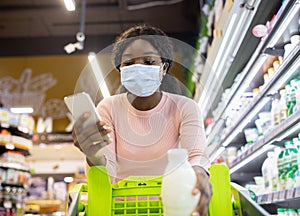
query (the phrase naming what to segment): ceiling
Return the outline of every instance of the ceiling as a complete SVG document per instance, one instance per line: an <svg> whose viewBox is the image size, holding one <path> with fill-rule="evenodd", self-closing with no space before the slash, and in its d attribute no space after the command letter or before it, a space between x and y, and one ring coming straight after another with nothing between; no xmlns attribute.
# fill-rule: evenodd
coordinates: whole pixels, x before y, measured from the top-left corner
<svg viewBox="0 0 300 216"><path fill-rule="evenodd" d="M92 50L96 52L112 44L116 36L129 27L139 23L147 23L161 28L170 36L179 39L184 42L194 45L199 31L199 25L200 1L196 0L159 0L155 1L145 0L86 0L85 20L82 23L81 12L82 0L75 0L77 8L74 12L67 11L62 0L0 0L0 57L37 56L32 60L26 60L30 66L30 61L39 61L39 64L35 63L36 68L33 68L33 75L38 77L39 65L46 60L39 56L44 56L48 59L53 69L49 68L50 71L54 71L53 76L58 79L57 85L48 92L51 97L62 99L67 90L75 88L68 86L72 80L71 76L66 83L64 72L63 74L59 68L63 68L62 63L68 64L68 69L74 73L76 65L81 60L76 60L76 54L86 54ZM56 145L51 145L41 148L36 144L30 152L32 154L28 159L33 162L40 161L46 168L46 161L61 160L61 167L66 161L83 160L83 155L74 147L72 143L65 144L58 148ZM60 59L56 57L49 57L49 55L68 56L64 50L65 44L76 42L76 35L80 30L84 30L85 36L84 50L78 50L72 54L72 57ZM19 68L10 74L2 74L0 69L0 77L10 75L18 79L21 75L21 70L23 70L22 57L17 64ZM2 70L13 71L10 67ZM75 58L76 64L71 63ZM45 73L42 69L40 73ZM154 6L155 3L160 6Z"/></svg>
<svg viewBox="0 0 300 216"><path fill-rule="evenodd" d="M85 10L81 9L83 0L75 0L76 4L76 10L72 12L67 11L62 0L0 0L0 56L48 55L55 54L65 54L63 47L68 43L76 41L76 35L80 30L84 31L86 38L84 47L86 48L78 53L88 52L91 48L100 50L113 42L115 37L130 26L139 23L147 23L161 28L171 36L182 40L191 44L194 44L199 28L199 18L200 8L198 0L159 0L155 1L147 0L85 0ZM80 12L85 11L85 16Z"/></svg>

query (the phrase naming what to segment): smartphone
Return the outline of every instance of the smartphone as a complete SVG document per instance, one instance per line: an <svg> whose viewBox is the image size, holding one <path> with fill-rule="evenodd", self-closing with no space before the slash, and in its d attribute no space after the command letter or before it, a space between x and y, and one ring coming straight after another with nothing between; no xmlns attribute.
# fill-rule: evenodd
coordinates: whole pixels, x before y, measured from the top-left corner
<svg viewBox="0 0 300 216"><path fill-rule="evenodd" d="M80 118L84 113L88 112L90 113L90 117L85 121L83 127L90 125L94 125L101 120L101 118L96 108L94 103L91 98L89 94L85 92L81 92L76 94L64 97L64 101L67 107L72 114L73 116L76 120ZM109 141L109 136L108 134L103 137L104 141Z"/></svg>

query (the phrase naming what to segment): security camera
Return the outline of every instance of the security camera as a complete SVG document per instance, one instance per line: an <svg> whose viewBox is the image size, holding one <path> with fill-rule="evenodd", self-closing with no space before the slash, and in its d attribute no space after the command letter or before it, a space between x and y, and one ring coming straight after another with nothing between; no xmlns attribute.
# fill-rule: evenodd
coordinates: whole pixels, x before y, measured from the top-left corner
<svg viewBox="0 0 300 216"><path fill-rule="evenodd" d="M79 49L77 50L82 50L84 46L83 47L83 42L77 42L73 44L75 48Z"/></svg>
<svg viewBox="0 0 300 216"><path fill-rule="evenodd" d="M70 43L65 46L64 49L68 54L70 54L76 51L76 49L81 50L83 50L84 46L84 43L85 37L84 33L80 32L79 31L76 35L77 42L75 43Z"/></svg>
<svg viewBox="0 0 300 216"><path fill-rule="evenodd" d="M76 50L76 46L75 48L74 44L71 43L67 44L65 47L64 45L64 50L69 54L74 52Z"/></svg>
<svg viewBox="0 0 300 216"><path fill-rule="evenodd" d="M77 41L82 42L85 40L85 36L83 32L78 32L76 35L76 37Z"/></svg>

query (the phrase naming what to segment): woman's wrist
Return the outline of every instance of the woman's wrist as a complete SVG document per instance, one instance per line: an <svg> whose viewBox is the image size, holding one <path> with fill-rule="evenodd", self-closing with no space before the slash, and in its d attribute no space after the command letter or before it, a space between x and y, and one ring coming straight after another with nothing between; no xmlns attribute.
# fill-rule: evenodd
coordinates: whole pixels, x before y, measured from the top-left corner
<svg viewBox="0 0 300 216"><path fill-rule="evenodd" d="M203 167L196 165L194 165L193 168L195 172L201 174L199 175L210 177L210 175L207 171L207 169L206 171Z"/></svg>
<svg viewBox="0 0 300 216"><path fill-rule="evenodd" d="M105 166L106 164L106 160L104 156L103 155L99 157L86 157L86 161L89 166Z"/></svg>

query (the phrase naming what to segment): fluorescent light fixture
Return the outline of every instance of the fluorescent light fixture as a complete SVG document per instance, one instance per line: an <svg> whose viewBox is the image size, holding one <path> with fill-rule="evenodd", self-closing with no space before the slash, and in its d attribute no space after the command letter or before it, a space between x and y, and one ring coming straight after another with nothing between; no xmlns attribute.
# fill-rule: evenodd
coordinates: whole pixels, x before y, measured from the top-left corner
<svg viewBox="0 0 300 216"><path fill-rule="evenodd" d="M237 16L237 15L235 12L231 17L227 28L224 36L222 40L220 48L217 53L217 55L215 59L211 70L212 72L205 83L204 88L204 92L206 88L207 89L215 90L214 85L213 83L220 82L220 80L216 78L218 78L219 74L215 73L218 70L216 70L219 66L221 58L222 57L223 58L224 57L223 53L225 49L229 49L229 47L224 47L226 46L229 39L229 38L232 39L230 36L236 20ZM206 109L208 105L208 101L212 98L206 96L210 95L207 93L202 92L200 99L198 103L203 109L201 109L201 110L205 117L207 113L207 110L202 110L205 109Z"/></svg>
<svg viewBox="0 0 300 216"><path fill-rule="evenodd" d="M265 145L261 148L260 148L248 157L244 159L235 166L230 169L229 173L231 174L237 171L246 165L250 162L254 160L258 157L265 153L266 152L275 148L275 146L273 145L266 144L268 145Z"/></svg>
<svg viewBox="0 0 300 216"><path fill-rule="evenodd" d="M94 52L90 52L88 58L90 63L95 77L97 81L100 88L102 94L104 98L110 96L110 93L105 81L104 77L102 76L102 72L100 68L97 60L96 55Z"/></svg>
<svg viewBox="0 0 300 216"><path fill-rule="evenodd" d="M238 14L234 13L231 18L227 28L223 39L219 50L218 51L217 56L212 67L212 71L216 71L217 67L219 67L219 64L220 60L224 58L223 52L227 50L229 49L229 47L225 45L227 45L229 39L230 39L232 43L233 38L231 36L232 31ZM214 75L210 77L214 78L216 76ZM225 49L226 47L226 50Z"/></svg>
<svg viewBox="0 0 300 216"><path fill-rule="evenodd" d="M96 54L94 52L90 52L88 56L89 63L90 62L91 62L96 58Z"/></svg>
<svg viewBox="0 0 300 216"><path fill-rule="evenodd" d="M10 111L13 113L22 114L29 113L33 113L34 109L31 107L13 107L9 109L11 110Z"/></svg>
<svg viewBox="0 0 300 216"><path fill-rule="evenodd" d="M278 141L282 141L285 137L287 137L300 129L300 123L297 123L297 124L293 126L293 127L289 129L284 131L284 133L277 137L276 140L276 141L280 142Z"/></svg>
<svg viewBox="0 0 300 216"><path fill-rule="evenodd" d="M65 6L68 11L75 11L76 7L75 5L75 1L73 0L64 0Z"/></svg>
<svg viewBox="0 0 300 216"><path fill-rule="evenodd" d="M279 27L278 27L276 32L274 33L272 38L269 43L269 47L271 47L275 46L278 41L283 34L290 25L291 22L294 18L299 12L300 8L300 4L295 3L293 6L292 10L290 10L288 14L283 18L284 20Z"/></svg>
<svg viewBox="0 0 300 216"><path fill-rule="evenodd" d="M240 39L244 38L244 36L246 33L246 31L243 31L243 35L242 36L240 31L235 31L233 36L231 37L234 38L239 37L238 43L234 43L234 50L231 55L233 56L231 57L235 57L239 49L240 45L242 42L242 40ZM244 29L247 27L243 26L242 28L243 23L245 26L245 20L246 16L248 16L250 12L251 11L247 10L243 12L241 17L239 19L238 23L235 28L238 30ZM234 41L235 40L231 40L230 43L229 47L231 47ZM248 26L250 23L251 22L248 22ZM229 52L229 49L226 51Z"/></svg>

